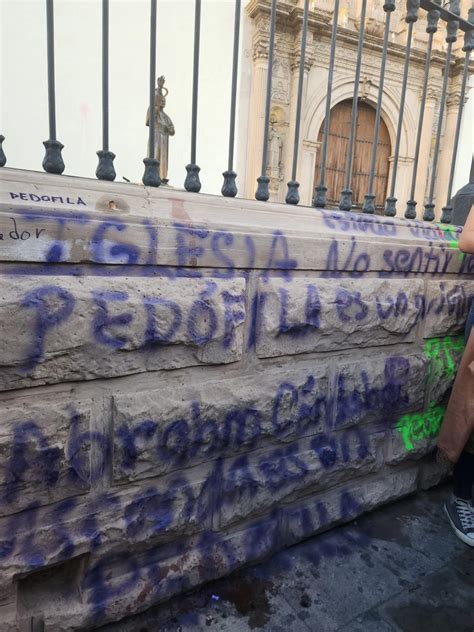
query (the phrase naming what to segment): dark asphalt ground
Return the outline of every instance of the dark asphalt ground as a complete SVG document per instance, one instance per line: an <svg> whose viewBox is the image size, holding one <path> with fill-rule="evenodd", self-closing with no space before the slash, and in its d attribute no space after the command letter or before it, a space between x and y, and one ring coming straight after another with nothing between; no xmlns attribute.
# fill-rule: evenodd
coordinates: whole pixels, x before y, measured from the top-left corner
<svg viewBox="0 0 474 632"><path fill-rule="evenodd" d="M275 632L399 632L474 632L474 548L467 547L453 535L442 510L442 501L450 491L447 485L434 490L421 493L375 511L354 522L313 538L277 554L267 562L234 574L130 619L101 628L99 632L241 632L259 630Z"/></svg>

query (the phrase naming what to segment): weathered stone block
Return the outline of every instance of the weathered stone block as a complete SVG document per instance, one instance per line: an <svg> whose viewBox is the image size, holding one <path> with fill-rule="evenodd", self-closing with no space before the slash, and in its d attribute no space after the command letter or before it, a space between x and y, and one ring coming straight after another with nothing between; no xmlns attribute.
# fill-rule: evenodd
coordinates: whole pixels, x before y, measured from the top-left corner
<svg viewBox="0 0 474 632"><path fill-rule="evenodd" d="M426 302L424 310L425 314L424 338L430 338L461 333L464 327L470 303L474 295L474 281L464 280L451 281L447 280L432 280L427 283Z"/></svg>
<svg viewBox="0 0 474 632"><path fill-rule="evenodd" d="M286 282L275 278L259 281L259 318L257 342L257 353L259 357L268 357L311 352L322 352L354 347L383 345L414 340L415 328L421 313L423 294L423 284L421 280L411 280L409 284L401 280L365 279L361 280L343 279L328 280L317 277L298 277Z"/></svg>
<svg viewBox="0 0 474 632"><path fill-rule="evenodd" d="M289 546L340 523L347 522L383 503L390 501L415 491L417 484L417 468L390 471L390 477L385 473L378 472L365 477L361 480L354 480L348 479L343 485L336 488L318 492L301 499L289 506L283 508L282 530L286 535L284 545ZM359 544L364 544L364 534L359 532L355 535L359 540Z"/></svg>
<svg viewBox="0 0 474 632"><path fill-rule="evenodd" d="M338 371L334 391L336 406L334 423L336 428L348 426L373 420L377 420L387 428L404 411L421 409L424 403L427 377L427 360L422 355L411 354L406 356L402 355L387 356L383 355L371 355L370 360L364 361L362 367L360 361L343 364Z"/></svg>
<svg viewBox="0 0 474 632"><path fill-rule="evenodd" d="M394 425L394 430L390 433L387 445L387 451L385 459L387 463L395 463L403 460L407 458L419 458L434 450L438 434L441 427L445 412L445 407L438 405L430 405L427 409L414 413L408 413L400 417Z"/></svg>
<svg viewBox="0 0 474 632"><path fill-rule="evenodd" d="M3 328L0 349L2 364L0 371L0 389L6 389L53 382L111 377L159 369L210 363L215 364L232 362L241 358L245 309L245 280L241 278L228 279L208 278L107 278L22 277L19 284L17 278L3 277L0 281L0 318Z"/></svg>
<svg viewBox="0 0 474 632"><path fill-rule="evenodd" d="M262 559L279 548L279 523L277 517L266 517L243 526L231 532L219 532L208 530L198 536L181 543L147 550L142 553L116 555L93 561L83 583L83 593L84 607L79 615L82 625L96 626L107 621L121 618L130 612L139 612L195 586L226 575L246 564Z"/></svg>
<svg viewBox="0 0 474 632"><path fill-rule="evenodd" d="M91 465L90 458L91 436L89 429L90 414L88 401L79 402L72 406L62 400L44 398L36 403L26 398L22 400L18 398L12 402L4 402L0 411L0 515L12 514L21 510L32 504L43 505L62 499L81 494L90 488L91 476Z"/></svg>
<svg viewBox="0 0 474 632"><path fill-rule="evenodd" d="M409 459L420 459L424 456L434 451L436 447L437 433L435 435L432 427L421 430L411 429L413 435L407 440L401 430L394 430L389 433L389 438L386 448L385 464L396 464ZM422 414L419 415L420 421L423 424L424 419ZM413 436L418 432L419 438L415 439ZM403 433L409 432L404 427Z"/></svg>
<svg viewBox="0 0 474 632"><path fill-rule="evenodd" d="M300 363L282 368L273 368L246 376L192 380L176 377L162 388L138 393L119 394L114 397L114 449L113 468L115 481L120 482L151 476L193 465L200 462L252 450L271 441L288 441L321 432L329 421L327 364Z"/></svg>
<svg viewBox="0 0 474 632"><path fill-rule="evenodd" d="M463 335L455 337L447 336L440 338L434 338L426 340L424 346L424 352L429 361L428 372L429 370L429 385L428 400L431 406L446 400L454 380L461 361L465 346Z"/></svg>
<svg viewBox="0 0 474 632"><path fill-rule="evenodd" d="M418 488L421 489L426 490L437 485L446 480L451 473L451 467L447 464L437 462L434 454L432 457L425 460L421 463L418 472Z"/></svg>
<svg viewBox="0 0 474 632"><path fill-rule="evenodd" d="M377 457L380 445L383 440L383 433L368 434L362 428L351 428L337 433L319 435L269 451L259 451L226 461L223 465L222 481L221 522L222 527L241 519L247 519L265 510L269 512L274 505L316 489L324 489L353 476L359 476L376 470L378 466Z"/></svg>
<svg viewBox="0 0 474 632"><path fill-rule="evenodd" d="M0 391L91 379L97 383L39 388L27 399L20 391L3 395L0 438L0 629L10 631L41 610L48 629L58 632L89 628L132 614L204 582L209 581L390 500L438 482L445 473L425 453L433 447L462 348L450 335L461 333L470 297L474 294L474 257L462 257L456 247L460 229L398 219L297 207L290 213L281 205L228 200L169 189L143 191L143 187L96 182L0 169L5 186L0 193L0 257L9 273L0 279ZM337 552L371 543L368 535L352 529ZM62 585L75 583L75 597L61 601ZM323 544L314 551L332 555Z"/></svg>
<svg viewBox="0 0 474 632"><path fill-rule="evenodd" d="M149 480L145 485L128 485L64 500L53 505L45 506L31 502L29 507L18 513L0 518L0 576L4 582L11 581L17 574L24 574L40 567L45 568L78 556L95 552L100 558L133 550L138 552L147 546L162 544L197 533L211 526L216 504L215 495L220 481L214 479L214 466L210 465L181 474Z"/></svg>
<svg viewBox="0 0 474 632"><path fill-rule="evenodd" d="M11 632L15 629L15 625L17 621L17 585L12 583L5 585L0 580L0 632Z"/></svg>

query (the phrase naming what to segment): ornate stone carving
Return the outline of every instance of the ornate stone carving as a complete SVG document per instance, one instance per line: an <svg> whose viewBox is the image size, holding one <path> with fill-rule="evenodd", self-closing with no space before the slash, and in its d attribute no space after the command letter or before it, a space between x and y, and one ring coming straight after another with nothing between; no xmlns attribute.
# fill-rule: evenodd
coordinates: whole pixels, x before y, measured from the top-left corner
<svg viewBox="0 0 474 632"><path fill-rule="evenodd" d="M360 98L363 101L369 100L368 99L372 85L373 87L373 82L369 77L365 76L362 81L360 85L360 90L359 92Z"/></svg>
<svg viewBox="0 0 474 632"><path fill-rule="evenodd" d="M272 75L272 100L278 101L288 104L290 97L290 67L288 63L277 57L274 59Z"/></svg>
<svg viewBox="0 0 474 632"><path fill-rule="evenodd" d="M427 91L427 100L431 100L436 102L439 100L440 92L439 88L435 87L432 87L428 86Z"/></svg>
<svg viewBox="0 0 474 632"><path fill-rule="evenodd" d="M379 19L371 17L366 20L365 27L365 31L368 35L372 35L378 37L383 37L384 31L384 23L383 18ZM360 29L360 21L358 18L355 23L358 30Z"/></svg>
<svg viewBox="0 0 474 632"><path fill-rule="evenodd" d="M284 160L285 138L286 138L288 125L287 120L287 113L284 107L276 105L272 107L270 115L267 162L267 174L269 177L269 187L273 198L276 199L280 191L281 185L284 180L285 167Z"/></svg>
<svg viewBox="0 0 474 632"><path fill-rule="evenodd" d="M258 59L268 59L269 45L270 19L267 15L260 14L255 21L255 31L253 37L253 45L252 49L254 61Z"/></svg>
<svg viewBox="0 0 474 632"><path fill-rule="evenodd" d="M317 50L311 33L308 33L308 37L305 54L305 61L304 65L305 71L309 72L313 65L315 61L316 57L318 51ZM293 49L293 56L290 65L291 71L293 71L299 67L301 50L301 32L295 37Z"/></svg>
<svg viewBox="0 0 474 632"><path fill-rule="evenodd" d="M461 101L461 93L456 91L449 94L447 98L447 107L450 108L454 108L458 109L460 105Z"/></svg>

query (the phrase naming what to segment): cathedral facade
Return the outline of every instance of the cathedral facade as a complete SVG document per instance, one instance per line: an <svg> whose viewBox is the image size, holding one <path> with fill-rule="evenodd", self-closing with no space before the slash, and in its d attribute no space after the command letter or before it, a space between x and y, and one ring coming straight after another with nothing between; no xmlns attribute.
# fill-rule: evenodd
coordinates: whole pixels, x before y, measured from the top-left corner
<svg viewBox="0 0 474 632"><path fill-rule="evenodd" d="M291 174L303 9L302 0L279 0L278 5L276 34L272 78L271 110L267 167L272 201L284 201ZM301 203L309 206L318 179L322 133L325 115L330 47L334 2L330 0L312 2L305 64L298 175ZM326 176L328 190L328 206L336 206L342 189L350 125L360 21L361 3L342 0L339 13L334 75L332 86L331 111ZM385 13L381 1L369 0L367 7L352 185L355 207L361 208L367 189L379 83ZM253 197L261 165L266 78L268 65L270 18L270 0L250 0L246 7L252 30L252 74L247 125L240 128L240 136L246 138L245 197ZM384 88L375 180L376 206L382 209L390 183L397 125L399 116L407 30L404 2L398 0L392 19ZM397 182L395 194L399 201L399 213L403 211L410 192L428 36L426 12L420 9L418 20L415 24L403 121ZM441 21L434 39L427 98L425 107L415 196L419 213L424 202L431 173L446 54L445 25ZM437 217L445 201L454 143L456 121L459 108L464 55L462 51L463 39L461 35L456 42L450 72L435 191ZM461 16L467 17L470 0L461 2Z"/></svg>

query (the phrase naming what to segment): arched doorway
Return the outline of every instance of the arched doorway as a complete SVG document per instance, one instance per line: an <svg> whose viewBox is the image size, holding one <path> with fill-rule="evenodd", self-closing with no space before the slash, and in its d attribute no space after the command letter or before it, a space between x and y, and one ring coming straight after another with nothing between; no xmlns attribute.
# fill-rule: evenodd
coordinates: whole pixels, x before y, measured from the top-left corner
<svg viewBox="0 0 474 632"><path fill-rule="evenodd" d="M328 188L327 195L328 205L337 205L339 201L341 192L344 187L344 179L350 131L352 108L352 99L341 101L331 109L325 179L325 183ZM351 186L353 193L353 203L357 208L361 208L364 201L364 197L368 190L370 167L376 115L375 109L365 102L360 102L358 106L357 129L354 152L353 169ZM376 205L382 210L386 198L389 169L389 159L391 151L390 136L386 125L382 119L380 124L375 171L374 190L376 197ZM317 155L315 170L315 186L319 183L321 151ZM323 122L317 140L322 144L324 126Z"/></svg>

